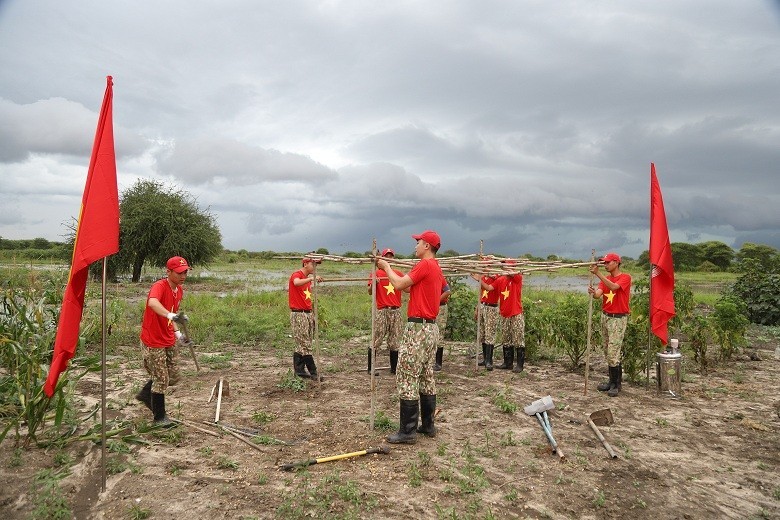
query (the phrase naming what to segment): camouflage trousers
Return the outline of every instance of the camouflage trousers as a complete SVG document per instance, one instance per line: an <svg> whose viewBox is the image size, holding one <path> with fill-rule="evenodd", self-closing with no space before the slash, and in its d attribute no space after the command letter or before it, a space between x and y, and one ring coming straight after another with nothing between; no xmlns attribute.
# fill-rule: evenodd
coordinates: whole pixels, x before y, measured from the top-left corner
<svg viewBox="0 0 780 520"><path fill-rule="evenodd" d="M501 320L502 338L502 343L508 346L523 347L525 346L524 337L525 326L524 319L524 314L521 313L507 318L503 316Z"/></svg>
<svg viewBox="0 0 780 520"><path fill-rule="evenodd" d="M398 351L402 332L402 320L401 309L384 308L376 310L374 326L374 339L373 348L377 350L377 353L385 353L388 351ZM387 337L386 348L380 349L382 342Z"/></svg>
<svg viewBox="0 0 780 520"><path fill-rule="evenodd" d="M436 323L438 327L439 331L439 335L440 339L444 339L448 316L448 305L440 305L438 314L436 318Z"/></svg>
<svg viewBox="0 0 780 520"><path fill-rule="evenodd" d="M409 322L405 328L399 352L396 381L399 396L401 400L418 400L420 394L429 395L436 395L433 365L435 353L439 338L439 331L436 324L413 323Z"/></svg>
<svg viewBox="0 0 780 520"><path fill-rule="evenodd" d="M499 312L497 307L480 304L481 305L479 313L478 334L477 341L478 345L485 343L495 345L497 337Z"/></svg>
<svg viewBox="0 0 780 520"><path fill-rule="evenodd" d="M299 353L304 356L312 355L312 343L314 335L315 323L313 313L295 312L290 312L290 319L291 329L295 347L294 352Z"/></svg>
<svg viewBox="0 0 780 520"><path fill-rule="evenodd" d="M168 386L173 386L177 384L180 378L179 370L177 364L178 354L178 347L175 345L170 347L156 348L148 347L141 342L143 363L146 370L152 378L152 382L151 392L156 393L164 394Z"/></svg>
<svg viewBox="0 0 780 520"><path fill-rule="evenodd" d="M628 320L628 316L616 317L611 317L601 314L601 327L605 359L610 367L618 366L622 359L622 346L627 325Z"/></svg>

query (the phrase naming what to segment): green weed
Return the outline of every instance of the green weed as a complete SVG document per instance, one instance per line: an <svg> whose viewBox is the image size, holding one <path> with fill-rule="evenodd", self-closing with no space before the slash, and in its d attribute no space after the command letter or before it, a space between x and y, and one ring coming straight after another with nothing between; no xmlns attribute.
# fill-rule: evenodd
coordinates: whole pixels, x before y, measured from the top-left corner
<svg viewBox="0 0 780 520"><path fill-rule="evenodd" d="M307 389L307 381L304 379L298 377L293 373L292 369L288 369L287 373L283 375L280 381L277 385L277 387L285 389L289 389L296 393L304 391Z"/></svg>

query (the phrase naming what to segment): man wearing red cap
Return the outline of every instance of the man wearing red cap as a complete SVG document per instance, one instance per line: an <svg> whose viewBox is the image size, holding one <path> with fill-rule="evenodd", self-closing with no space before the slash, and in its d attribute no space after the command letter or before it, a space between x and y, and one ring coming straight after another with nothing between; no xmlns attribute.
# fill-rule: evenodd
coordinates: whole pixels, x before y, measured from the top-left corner
<svg viewBox="0 0 780 520"><path fill-rule="evenodd" d="M608 396L617 397L622 384L622 345L630 311L629 305L631 285L631 275L620 270L621 258L615 253L609 253L601 259L608 275L601 274L598 264L592 264L589 271L597 276L600 281L597 288L589 287L588 292L595 298L602 298L602 306L601 327L605 356L609 369L609 381L600 383L597 387L599 391L606 391Z"/></svg>
<svg viewBox="0 0 780 520"><path fill-rule="evenodd" d="M291 274L288 283L288 302L290 310L290 322L294 341L296 345L293 356L295 375L304 378L311 378L319 381L323 380L318 374L316 364L312 354L312 341L314 336L315 324L314 317L312 313L312 302L311 285L315 278L314 272L316 264L320 264L321 260L308 257L303 257L302 262L302 268ZM316 276L318 282L322 281L322 277ZM305 373L308 368L309 374Z"/></svg>
<svg viewBox="0 0 780 520"><path fill-rule="evenodd" d="M387 338L387 346L389 350L391 374L396 374L398 359L398 352L402 330L401 305L401 291L396 289L389 280L383 269L377 269L375 273L374 284L377 288L376 297L376 311L375 316L373 349L377 350L381 345L385 337ZM380 253L383 258L394 258L394 250L387 248ZM368 348L368 373L371 374L372 364L372 349ZM373 293L372 281L368 281L368 295ZM399 277L403 277L403 273L394 269L394 273Z"/></svg>
<svg viewBox="0 0 780 520"><path fill-rule="evenodd" d="M512 369L513 372L518 373L523 371L525 358L524 325L524 317L522 305L522 288L523 278L521 273L508 273L497 278L492 285L499 296L499 313L501 317L501 328L502 332L504 363L497 368L506 369ZM515 260L507 259L503 263L507 266L517 265Z"/></svg>
<svg viewBox="0 0 780 520"><path fill-rule="evenodd" d="M167 277L159 280L153 284L149 292L143 316L140 336L144 366L151 377L136 397L152 411L155 425L169 427L175 424L166 416L165 403L165 392L168 386L175 385L180 377L177 365L177 351L174 347L177 340L185 346L191 341L178 330L177 322L187 318L178 313L184 290L183 285L189 269L187 261L179 256L174 256L166 262Z"/></svg>
<svg viewBox="0 0 780 520"><path fill-rule="evenodd" d="M397 371L397 385L400 401L400 423L398 432L387 437L389 443L415 444L417 432L430 436L435 436L434 416L436 407L436 394L433 367L433 360L439 337L439 333L436 322L441 294L443 274L436 258L436 253L441 245L440 237L435 231L427 230L420 234L411 236L416 240L415 255L420 261L404 276L396 276L385 259L377 259L377 266L384 270L396 290L408 290L410 297L407 310L408 316L399 352L399 361ZM416 427L422 411L422 425Z"/></svg>

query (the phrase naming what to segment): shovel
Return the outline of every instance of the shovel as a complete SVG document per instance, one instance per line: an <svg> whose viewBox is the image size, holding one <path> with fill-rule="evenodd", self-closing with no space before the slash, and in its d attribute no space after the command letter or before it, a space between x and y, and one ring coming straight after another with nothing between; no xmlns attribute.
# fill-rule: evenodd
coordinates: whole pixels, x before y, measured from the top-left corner
<svg viewBox="0 0 780 520"><path fill-rule="evenodd" d="M593 412L588 417L588 421L589 425L610 455L613 459L617 458L617 455L601 433L598 426L608 426L613 424L614 422L613 416L611 410L608 408Z"/></svg>

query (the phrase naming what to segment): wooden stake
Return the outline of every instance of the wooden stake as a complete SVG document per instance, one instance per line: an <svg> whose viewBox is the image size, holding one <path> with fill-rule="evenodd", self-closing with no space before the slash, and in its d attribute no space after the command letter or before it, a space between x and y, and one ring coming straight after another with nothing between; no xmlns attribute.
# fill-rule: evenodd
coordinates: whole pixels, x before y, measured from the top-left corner
<svg viewBox="0 0 780 520"><path fill-rule="evenodd" d="M587 326L587 334L586 357L585 378L584 391L583 395L587 396L588 389L589 369L590 354L591 350L592 334L593 296L588 291L589 304L587 317L588 321ZM593 287L593 274L591 273L589 277L589 288ZM592 254L591 258L592 262L595 262L595 249L592 249Z"/></svg>
<svg viewBox="0 0 780 520"><path fill-rule="evenodd" d="M370 418L369 423L370 431L373 432L374 427L376 391L375 378L376 354L374 346L375 337L376 303L376 294L378 290L376 273L377 267L377 263L376 259L377 253L376 238L374 238L372 244L372 256L374 259L372 263L372 270L370 279L372 300L371 305L371 318L370 353L371 359L370 380Z"/></svg>

